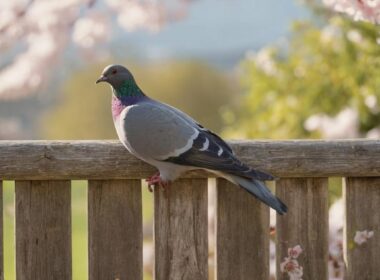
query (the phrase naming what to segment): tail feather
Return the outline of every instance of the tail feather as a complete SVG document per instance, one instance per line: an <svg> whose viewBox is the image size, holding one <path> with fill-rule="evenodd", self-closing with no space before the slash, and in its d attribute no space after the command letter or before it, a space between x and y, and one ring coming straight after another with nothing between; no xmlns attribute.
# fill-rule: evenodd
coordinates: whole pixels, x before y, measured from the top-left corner
<svg viewBox="0 0 380 280"><path fill-rule="evenodd" d="M233 175L226 175L225 178L240 186L247 191L253 195L258 199L270 207L277 211L277 213L281 215L287 212L287 206L278 198L273 194L269 190L262 181L254 179L250 180L245 178Z"/></svg>

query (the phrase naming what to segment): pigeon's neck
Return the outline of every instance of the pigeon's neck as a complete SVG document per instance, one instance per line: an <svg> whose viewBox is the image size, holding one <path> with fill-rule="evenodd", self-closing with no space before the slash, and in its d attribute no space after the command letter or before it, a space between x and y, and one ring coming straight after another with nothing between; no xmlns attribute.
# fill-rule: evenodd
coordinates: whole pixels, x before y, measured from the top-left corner
<svg viewBox="0 0 380 280"><path fill-rule="evenodd" d="M129 80L124 80L124 81L117 85L112 87L113 88L113 92L115 96L122 100L126 100L130 97L133 98L140 97L144 97L145 95L133 79L127 79Z"/></svg>
<svg viewBox="0 0 380 280"><path fill-rule="evenodd" d="M116 86L112 86L112 93L113 91L112 100L112 115L115 120L126 107L133 105L144 100L148 98L142 91L133 79L130 80L126 80L122 82Z"/></svg>
<svg viewBox="0 0 380 280"><path fill-rule="evenodd" d="M129 106L134 105L148 98L145 95L141 96L118 96L114 93L112 96L112 115L114 120L118 118L121 113L125 108Z"/></svg>
<svg viewBox="0 0 380 280"><path fill-rule="evenodd" d="M116 87L112 87L113 94L112 99L112 114L114 119L118 117L123 110L125 108L131 105L133 105L147 98L147 97L137 85L134 80L127 80Z"/></svg>

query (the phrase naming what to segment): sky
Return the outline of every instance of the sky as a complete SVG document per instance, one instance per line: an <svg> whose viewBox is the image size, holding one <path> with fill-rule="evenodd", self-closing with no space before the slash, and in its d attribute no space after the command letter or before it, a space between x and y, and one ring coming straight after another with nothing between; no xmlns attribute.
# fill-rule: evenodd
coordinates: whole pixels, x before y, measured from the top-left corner
<svg viewBox="0 0 380 280"><path fill-rule="evenodd" d="M277 42L289 34L291 24L294 20L306 18L310 16L307 10L298 2L287 0L268 0L264 1L252 0L198 0L191 2L187 17L180 21L168 24L158 33L143 31L116 34L116 45L122 44L135 50L132 55L138 54L141 58L150 60L181 57L203 59L211 63L228 67L242 59L247 50L256 50L268 44ZM118 49L119 54L123 56L123 50Z"/></svg>

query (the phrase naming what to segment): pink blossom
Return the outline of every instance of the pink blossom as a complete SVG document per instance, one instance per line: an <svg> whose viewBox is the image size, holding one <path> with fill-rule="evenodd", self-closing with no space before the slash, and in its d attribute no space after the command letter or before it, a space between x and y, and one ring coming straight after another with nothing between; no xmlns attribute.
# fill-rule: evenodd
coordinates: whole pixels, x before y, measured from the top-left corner
<svg viewBox="0 0 380 280"><path fill-rule="evenodd" d="M254 61L257 68L264 72L266 75L271 76L275 76L278 72L277 66L273 58L273 50L274 49L266 47L268 48L263 48L257 52L249 51L246 54L247 59Z"/></svg>
<svg viewBox="0 0 380 280"><path fill-rule="evenodd" d="M303 274L303 267L300 266L297 260L293 259L289 257L286 257L282 263L280 264L280 268L281 272L286 273L287 273L290 278L291 279L296 280L300 280L303 278L301 278Z"/></svg>
<svg viewBox="0 0 380 280"><path fill-rule="evenodd" d="M303 272L303 267L299 266L297 267L295 267L292 271L288 272L288 274L290 278L290 280L302 280Z"/></svg>
<svg viewBox="0 0 380 280"><path fill-rule="evenodd" d="M368 240L369 239L373 237L374 233L373 231L363 230L365 231L357 231L354 238L354 242L359 245L363 245L362 244L367 242Z"/></svg>
<svg viewBox="0 0 380 280"><path fill-rule="evenodd" d="M98 43L103 42L107 40L110 28L109 23L106 17L102 14L98 12L94 12L87 15L87 16L80 19L75 24L72 36L73 41L79 46L86 49L94 47Z"/></svg>
<svg viewBox="0 0 380 280"><path fill-rule="evenodd" d="M90 9L96 1L90 0L69 0L61 1L41 0L37 1L19 0L0 1L0 51L15 50L6 65L0 71L0 99L15 99L22 98L36 92L46 84L50 77L54 66L60 62L68 45L72 42L79 47L80 54L92 54L104 57L104 51L99 50L99 44L109 40L111 18L117 18L120 26L129 31L141 28L156 30L169 20L180 19L188 5L189 1L183 1L177 5L172 4L166 5L159 1L151 0L142 1L138 0L106 0L103 9L94 11Z"/></svg>
<svg viewBox="0 0 380 280"><path fill-rule="evenodd" d="M304 126L306 130L311 131L319 131L324 139L329 139L352 138L356 138L360 136L359 131L359 114L356 109L350 107L346 107L335 116L331 117L323 113L317 114L311 116L305 121Z"/></svg>
<svg viewBox="0 0 380 280"><path fill-rule="evenodd" d="M374 23L380 23L380 0L323 0L324 4L329 7L335 10L335 11L345 13L350 16L355 20L368 21Z"/></svg>
<svg viewBox="0 0 380 280"><path fill-rule="evenodd" d="M280 264L280 268L281 272L286 273L287 273L290 279L293 280L302 280L303 271L303 267L299 265L298 261L296 260L302 252L303 251L300 245L296 245L296 246L292 248L288 248L288 257L285 257L283 262Z"/></svg>
<svg viewBox="0 0 380 280"><path fill-rule="evenodd" d="M296 245L296 246L292 248L288 248L288 256L295 259L298 258L298 257L302 252L303 251L300 245Z"/></svg>

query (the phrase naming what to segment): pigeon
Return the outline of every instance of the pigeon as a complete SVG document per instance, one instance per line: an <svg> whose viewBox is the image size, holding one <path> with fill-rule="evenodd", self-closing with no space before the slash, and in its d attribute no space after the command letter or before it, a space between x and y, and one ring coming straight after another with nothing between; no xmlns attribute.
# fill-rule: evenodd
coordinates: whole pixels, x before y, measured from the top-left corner
<svg viewBox="0 0 380 280"><path fill-rule="evenodd" d="M281 214L286 213L287 207L281 200L271 193L269 189L265 186L264 181L276 179L272 175L249 167L237 158L229 145L219 136L201 125L185 113L171 106L148 97L139 87L130 71L122 65L109 65L103 71L96 83L105 82L111 85L112 93L112 115L117 134L121 142L131 154L157 168L159 172L147 179L148 186L160 186L165 187L186 171L197 169L203 169L214 173L241 187L261 201Z"/></svg>

